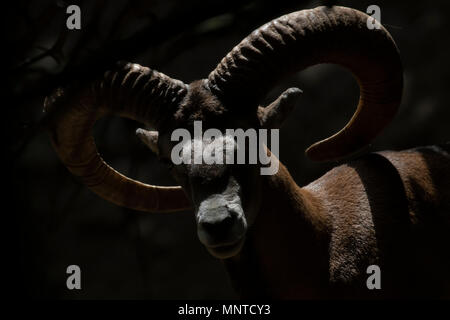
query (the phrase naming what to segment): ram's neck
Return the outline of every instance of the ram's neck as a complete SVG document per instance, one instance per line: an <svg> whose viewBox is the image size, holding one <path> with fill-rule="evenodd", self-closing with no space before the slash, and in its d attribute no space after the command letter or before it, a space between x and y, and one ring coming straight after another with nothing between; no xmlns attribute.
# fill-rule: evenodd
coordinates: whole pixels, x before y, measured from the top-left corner
<svg viewBox="0 0 450 320"><path fill-rule="evenodd" d="M280 223L280 227L287 227L292 226L299 230L319 236L328 234L329 220L324 211L320 200L308 191L298 186L292 178L285 166L280 163L279 169L277 174L270 176L264 176L262 188L263 200L258 219L259 224L255 224L257 228L263 228L267 227L264 221L271 221Z"/></svg>
<svg viewBox="0 0 450 320"><path fill-rule="evenodd" d="M329 226L327 219L321 208L320 203L310 194L295 183L285 167L281 163L278 173L272 176L263 177L261 209L253 226L249 229L246 244L241 255L227 262L231 275L237 286L244 295L266 295L274 297L296 298L313 297L323 288L327 285ZM302 283L301 288L292 285Z"/></svg>

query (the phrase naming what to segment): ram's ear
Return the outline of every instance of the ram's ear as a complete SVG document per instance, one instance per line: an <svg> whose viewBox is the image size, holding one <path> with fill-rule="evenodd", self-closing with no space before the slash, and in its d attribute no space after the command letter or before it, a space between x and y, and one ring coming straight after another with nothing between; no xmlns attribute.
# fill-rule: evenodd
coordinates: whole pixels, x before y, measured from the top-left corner
<svg viewBox="0 0 450 320"><path fill-rule="evenodd" d="M260 124L263 128L272 129L280 128L287 117L295 106L302 91L298 88L292 87L283 92L278 98L269 105L265 107L258 107L258 116Z"/></svg>
<svg viewBox="0 0 450 320"><path fill-rule="evenodd" d="M158 140L158 132L156 131L149 131L140 128L136 130L136 135L140 138L142 142L146 145L157 155L159 155Z"/></svg>

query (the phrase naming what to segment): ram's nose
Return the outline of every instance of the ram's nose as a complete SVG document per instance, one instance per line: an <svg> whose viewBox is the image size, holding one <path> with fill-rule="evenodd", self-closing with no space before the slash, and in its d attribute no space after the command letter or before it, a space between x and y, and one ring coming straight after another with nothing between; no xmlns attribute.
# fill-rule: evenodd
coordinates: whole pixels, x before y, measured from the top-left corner
<svg viewBox="0 0 450 320"><path fill-rule="evenodd" d="M226 207L219 207L208 210L201 215L198 220L198 235L201 242L208 247L213 247L227 245L235 242L241 238L245 232L245 224L242 218L238 217L238 214Z"/></svg>
<svg viewBox="0 0 450 320"><path fill-rule="evenodd" d="M229 231L236 219L236 215L231 213L230 211L225 208L216 208L209 211L208 214L203 215L199 220L199 228L203 231L209 234L215 235L216 237L220 237Z"/></svg>

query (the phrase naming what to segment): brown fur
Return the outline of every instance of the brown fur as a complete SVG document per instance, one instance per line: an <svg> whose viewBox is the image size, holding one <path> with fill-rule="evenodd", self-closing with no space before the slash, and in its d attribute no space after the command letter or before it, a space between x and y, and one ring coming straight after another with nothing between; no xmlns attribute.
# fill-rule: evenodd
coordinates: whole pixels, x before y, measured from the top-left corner
<svg viewBox="0 0 450 320"><path fill-rule="evenodd" d="M225 262L242 296L267 296L279 298L364 298L399 297L450 297L450 282L448 272L450 265L449 235L450 227L450 169L450 158L447 154L435 152L430 148L398 152L386 152L368 155L359 160L335 168L317 180L303 188L299 188L292 179L285 167L281 165L278 174L267 178L263 185L262 208L254 225L248 232L247 243L240 255ZM366 267L375 263L381 267L382 290L368 290L366 286Z"/></svg>
<svg viewBox="0 0 450 320"><path fill-rule="evenodd" d="M189 86L188 93L175 114L175 119L185 123L196 120L200 120L209 122L210 119L221 115L226 111L226 109L216 96L212 95L209 90L205 86L205 81L203 80L193 81Z"/></svg>

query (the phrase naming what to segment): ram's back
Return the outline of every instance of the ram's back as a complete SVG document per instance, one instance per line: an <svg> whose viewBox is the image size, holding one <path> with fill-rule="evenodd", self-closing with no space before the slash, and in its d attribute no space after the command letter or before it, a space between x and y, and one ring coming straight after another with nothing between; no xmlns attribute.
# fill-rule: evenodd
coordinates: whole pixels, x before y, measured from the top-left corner
<svg viewBox="0 0 450 320"><path fill-rule="evenodd" d="M389 160L398 172L402 181L408 201L408 208L412 223L425 223L430 219L438 221L449 222L450 218L450 143L446 143L448 144L423 147L397 152L386 151L379 153Z"/></svg>
<svg viewBox="0 0 450 320"><path fill-rule="evenodd" d="M329 217L331 231L330 246L330 280L338 286L353 283L367 293L365 282L368 276L366 270L369 265L375 264L380 266L383 273L384 289L375 293L385 296L407 295L416 296L424 295L450 296L450 277L447 272L450 268L450 144L423 147L402 151L387 151L369 154L359 159L337 167L304 188L320 199L321 211Z"/></svg>

